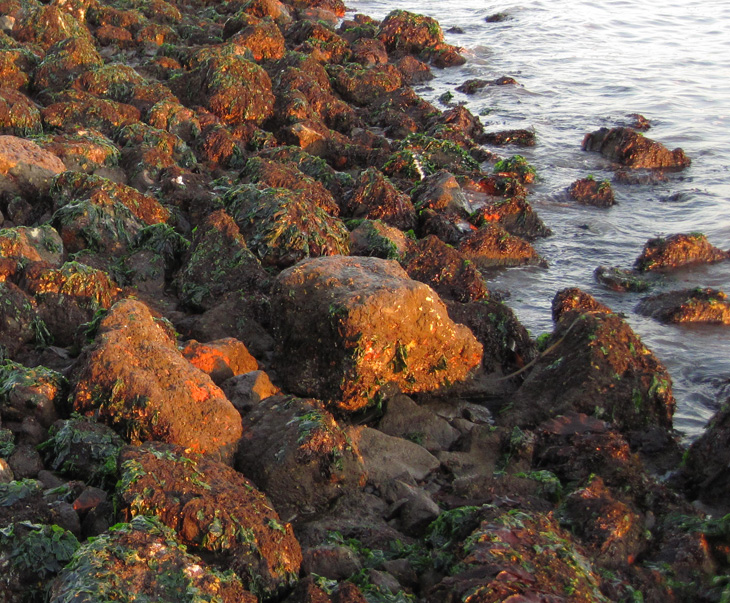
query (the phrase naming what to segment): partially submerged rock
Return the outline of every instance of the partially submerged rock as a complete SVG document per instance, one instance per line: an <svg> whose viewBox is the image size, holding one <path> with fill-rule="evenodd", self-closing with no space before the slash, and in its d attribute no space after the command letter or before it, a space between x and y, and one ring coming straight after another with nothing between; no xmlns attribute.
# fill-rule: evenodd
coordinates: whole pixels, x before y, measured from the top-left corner
<svg viewBox="0 0 730 603"><path fill-rule="evenodd" d="M493 223L488 223L472 233L465 236L458 246L459 251L463 256L472 261L481 269L509 266L532 265L545 266L546 262L542 259L532 245L520 237L509 234L501 225Z"/></svg>
<svg viewBox="0 0 730 603"><path fill-rule="evenodd" d="M568 189L569 196L580 204L601 207L609 207L615 204L613 192L610 183L606 180L599 182L591 177L574 181Z"/></svg>
<svg viewBox="0 0 730 603"><path fill-rule="evenodd" d="M730 304L724 292L710 288L694 288L696 289L673 291L660 294L642 299L635 310L640 314L652 317L664 323L705 323L730 325Z"/></svg>
<svg viewBox="0 0 730 603"><path fill-rule="evenodd" d="M330 401L343 409L353 411L374 403L386 384L396 384L404 393L434 390L465 379L481 360L481 348L467 328L452 322L439 298L431 288L410 279L396 263L373 258L332 257L306 261L280 274L274 289L272 304L278 348L278 369L283 383L292 391Z"/></svg>
<svg viewBox="0 0 730 603"><path fill-rule="evenodd" d="M690 165L690 159L685 154L683 150L678 148L671 151L661 144L645 137L632 129L620 127L609 129L604 127L592 133L586 134L583 143L583 149L587 151L597 151L611 160L631 168L657 168L682 170Z"/></svg>
<svg viewBox="0 0 730 603"><path fill-rule="evenodd" d="M705 235L701 233L692 233L688 234L676 234L666 237L659 237L651 239L646 243L642 252L635 262L635 267L640 271L669 270L684 266L705 263L711 263L730 259L730 251L724 251L710 244Z"/></svg>

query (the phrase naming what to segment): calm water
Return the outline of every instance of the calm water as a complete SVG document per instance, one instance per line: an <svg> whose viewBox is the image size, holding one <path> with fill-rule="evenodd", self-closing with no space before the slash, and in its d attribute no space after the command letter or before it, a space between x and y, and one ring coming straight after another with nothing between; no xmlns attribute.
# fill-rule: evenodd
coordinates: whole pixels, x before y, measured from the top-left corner
<svg viewBox="0 0 730 603"><path fill-rule="evenodd" d="M699 3L669 0L660 6L649 0L606 0L599 6L584 0L557 2L553 0L495 3L482 0L348 1L351 11L381 18L396 7L438 18L444 30L457 26L463 33L447 33L447 41L462 47L469 61L463 67L435 72L437 79L416 90L433 103L447 90L481 119L488 131L512 128L534 128L539 143L531 149L494 149L504 155L521 153L538 169L539 181L534 185L530 201L555 234L535 245L551 267L506 270L490 282L490 288L512 292L507 302L534 336L552 329L549 304L557 291L568 286L579 286L616 310L624 313L635 330L671 371L678 405L674 426L690 440L696 437L719 405L730 397L730 329L726 327L663 326L633 313L640 294L614 294L593 281L593 270L599 265L630 268L648 238L680 232L703 231L714 245L730 249L730 2L714 0ZM613 177L600 155L579 150L584 133L625 121L629 113L641 113L653 123L647 135L671 148L682 147L692 159L692 167L658 185L613 185L619 205L607 210L579 207L567 200L564 190L573 181L592 173L596 178ZM709 285L730 292L730 262L673 273L660 285L664 290ZM466 97L453 89L469 78L493 79L502 75L513 76L521 86L492 86ZM488 24L484 18L500 11L509 14L506 21Z"/></svg>

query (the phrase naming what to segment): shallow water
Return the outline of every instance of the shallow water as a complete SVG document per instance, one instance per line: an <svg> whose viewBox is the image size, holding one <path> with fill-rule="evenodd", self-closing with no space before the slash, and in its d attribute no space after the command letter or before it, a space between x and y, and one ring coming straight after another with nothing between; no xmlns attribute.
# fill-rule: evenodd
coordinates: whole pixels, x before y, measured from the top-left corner
<svg viewBox="0 0 730 603"><path fill-rule="evenodd" d="M347 2L351 13L360 12L380 19L396 7L435 17L445 30L457 26L463 33L447 33L447 41L462 47L469 60L463 67L434 71L437 79L415 89L435 105L443 92L452 91L454 103L463 103L481 119L488 131L525 127L536 132L538 144L530 149L511 147L494 150L505 156L521 153L537 168L539 179L533 187L530 202L555 235L537 242L536 247L549 264L549 268L508 269L490 280L490 288L512 292L507 302L534 336L552 330L550 303L557 290L577 285L617 311L623 312L644 342L663 361L671 373L678 405L674 426L689 440L696 438L719 405L730 397L730 328L717 326L663 326L632 311L642 294L611 292L594 281L593 270L600 265L630 268L648 238L680 232L702 231L716 247L730 249L730 4L717 0L700 3L670 0L659 6L649 0L607 0L599 5L583 0L564 3L551 0L498 3L473 0L405 0L393 2L369 0ZM692 167L656 185L612 184L619 205L609 209L580 207L569 201L564 191L571 182L591 174L600 179L614 176L601 155L580 151L584 133L626 122L630 113L640 113L652 121L647 136L671 148L682 147L692 160ZM709 285L730 292L730 262L679 271L664 278L659 290ZM490 86L469 97L453 89L469 78L494 79L504 74L515 78L521 86ZM509 15L505 22L487 23L485 18L498 12Z"/></svg>

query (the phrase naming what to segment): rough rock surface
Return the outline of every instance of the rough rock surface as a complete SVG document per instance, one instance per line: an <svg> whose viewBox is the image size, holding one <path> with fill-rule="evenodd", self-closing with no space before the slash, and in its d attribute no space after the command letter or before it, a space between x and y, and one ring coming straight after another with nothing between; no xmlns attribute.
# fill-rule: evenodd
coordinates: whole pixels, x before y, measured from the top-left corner
<svg viewBox="0 0 730 603"><path fill-rule="evenodd" d="M276 335L280 352L277 364L282 382L294 392L330 401L343 409L354 411L370 404L387 384L396 384L404 393L434 390L464 379L481 362L481 348L467 328L452 322L436 293L429 287L411 280L396 263L375 258L355 258L333 257L306 261L282 273L277 279L272 302Z"/></svg>
<svg viewBox="0 0 730 603"><path fill-rule="evenodd" d="M696 289L673 291L660 294L642 299L636 309L637 313L652 317L664 323L691 323L730 324L730 304L724 292L710 288L694 288Z"/></svg>
<svg viewBox="0 0 730 603"><path fill-rule="evenodd" d="M599 182L592 178L585 178L572 183L568 189L568 193L571 198L584 205L590 205L598 207L609 207L615 204L614 194L610 184L607 180Z"/></svg>
<svg viewBox="0 0 730 603"><path fill-rule="evenodd" d="M583 149L589 151L596 151L610 159L631 168L647 168L682 169L690 165L690 160L680 148L669 150L662 144L647 138L632 129L619 127L610 129L602 128L586 135L583 141Z"/></svg>
<svg viewBox="0 0 730 603"><path fill-rule="evenodd" d="M688 234L676 234L665 237L659 237L651 239L646 243L642 252L635 262L635 267L640 271L669 270L684 266L705 263L710 263L730 259L730 251L723 251L709 243L706 236L700 233L692 233Z"/></svg>
<svg viewBox="0 0 730 603"><path fill-rule="evenodd" d="M72 405L77 412L95 415L113 427L132 443L153 439L177 444L230 461L241 433L240 415L208 376L185 360L170 337L155 321L148 308L139 301L124 300L115 304L100 324L94 344L86 352L75 381Z"/></svg>
<svg viewBox="0 0 730 603"><path fill-rule="evenodd" d="M53 177L66 170L65 164L55 155L42 149L34 142L13 136L0 136L0 195L28 195L32 196L47 192L51 185Z"/></svg>

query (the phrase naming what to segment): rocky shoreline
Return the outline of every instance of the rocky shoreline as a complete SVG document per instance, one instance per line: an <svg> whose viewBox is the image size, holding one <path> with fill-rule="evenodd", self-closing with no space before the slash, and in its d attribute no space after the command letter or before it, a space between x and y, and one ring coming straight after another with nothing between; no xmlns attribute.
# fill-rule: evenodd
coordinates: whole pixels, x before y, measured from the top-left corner
<svg viewBox="0 0 730 603"><path fill-rule="evenodd" d="M411 86L465 60L434 19L395 9L380 23L364 15L347 16L341 0L0 0L0 592L0 603L142 601L335 603L390 602L726 601L730 594L730 425L726 405L690 449L682 449L672 428L674 405L671 376L620 315L577 288L558 291L553 303L554 333L535 341L489 287L489 275L511 266L548 265L530 243L551 233L528 202L535 171L520 155L498 156L490 150L536 145L533 131L488 132L463 105L440 110L416 95ZM596 280L618 291L650 291L656 275L689 264L730 260L699 232L649 240L632 269L597 267ZM587 133L582 147L614 161L621 179L652 178L688 167L690 158L642 135L647 122L637 115L635 124ZM644 297L637 311L660 321L730 324L730 303L722 291L700 288ZM566 192L575 202L604 209L614 203L610 184L587 177ZM516 83L506 78L464 81L463 91Z"/></svg>

